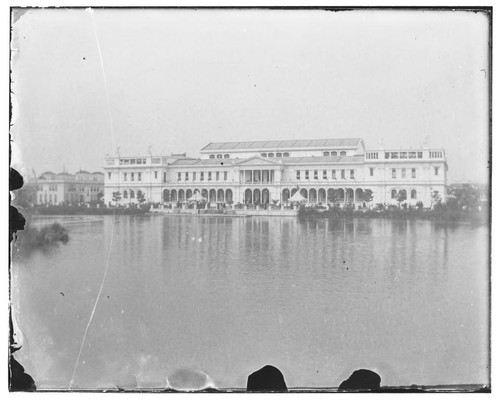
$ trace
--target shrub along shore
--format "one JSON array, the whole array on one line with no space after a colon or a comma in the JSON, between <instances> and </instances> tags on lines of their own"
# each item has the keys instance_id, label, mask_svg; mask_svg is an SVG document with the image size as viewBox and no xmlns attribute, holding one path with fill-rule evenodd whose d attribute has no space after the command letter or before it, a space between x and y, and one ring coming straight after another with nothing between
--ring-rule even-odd
<instances>
[{"instance_id":1,"label":"shrub along shore","mask_svg":"<svg viewBox=\"0 0 500 400\"><path fill-rule=\"evenodd\" d=\"M300 218L330 218L334 219L343 218L378 218L401 219L419 219L443 221L462 221L485 224L489 222L489 208L485 207L480 207L473 209L456 208L442 203L436 205L431 209L427 209L412 207L401 207L392 205L377 209L362 208L358 209L349 206L343 207L336 206L324 207L307 207L301 206L298 214Z\"/></svg>"}]
</instances>

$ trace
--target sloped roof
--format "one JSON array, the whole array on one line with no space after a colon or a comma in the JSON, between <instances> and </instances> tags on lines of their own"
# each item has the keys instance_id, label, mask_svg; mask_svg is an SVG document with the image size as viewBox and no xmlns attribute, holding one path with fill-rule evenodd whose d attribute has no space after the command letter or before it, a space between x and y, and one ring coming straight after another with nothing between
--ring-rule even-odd
<instances>
[{"instance_id":1,"label":"sloped roof","mask_svg":"<svg viewBox=\"0 0 500 400\"><path fill-rule=\"evenodd\" d=\"M171 163L170 165L177 166L184 166L182 165L188 166L209 165L213 166L214 165L228 165L232 164L236 161L242 160L240 159L234 159L226 158L224 159L179 159Z\"/></svg>"},{"instance_id":2,"label":"sloped roof","mask_svg":"<svg viewBox=\"0 0 500 400\"><path fill-rule=\"evenodd\" d=\"M269 159L256 156L245 158L208 159L200 159L184 160L186 159L177 160L169 165L176 166L207 166L226 165L243 164L249 160L256 159L270 163L297 164L331 163L339 163L364 162L364 155L355 155L353 156L329 156L291 157L273 158Z\"/></svg>"},{"instance_id":3,"label":"sloped roof","mask_svg":"<svg viewBox=\"0 0 500 400\"><path fill-rule=\"evenodd\" d=\"M304 157L290 157L280 158L284 164L296 164L327 163L339 163L360 162L364 162L364 155L356 155L352 156L326 156Z\"/></svg>"},{"instance_id":4,"label":"sloped roof","mask_svg":"<svg viewBox=\"0 0 500 400\"><path fill-rule=\"evenodd\" d=\"M360 138L346 138L342 139L321 139L285 140L263 141L226 142L220 142L210 143L200 150L203 151L245 150L262 150L266 149L277 150L275 149L290 150L296 148L315 148L356 147L362 139Z\"/></svg>"}]
</instances>

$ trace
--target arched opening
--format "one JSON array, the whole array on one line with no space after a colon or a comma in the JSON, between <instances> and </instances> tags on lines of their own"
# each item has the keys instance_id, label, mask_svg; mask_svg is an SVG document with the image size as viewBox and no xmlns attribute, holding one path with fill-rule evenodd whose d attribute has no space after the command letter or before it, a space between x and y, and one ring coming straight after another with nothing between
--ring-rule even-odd
<instances>
[{"instance_id":1,"label":"arched opening","mask_svg":"<svg viewBox=\"0 0 500 400\"><path fill-rule=\"evenodd\" d=\"M132 190L130 190L130 199L134 199L135 197L135 192Z\"/></svg>"},{"instance_id":2,"label":"arched opening","mask_svg":"<svg viewBox=\"0 0 500 400\"><path fill-rule=\"evenodd\" d=\"M246 189L245 192L245 204L251 204L252 202L252 193L251 189Z\"/></svg>"},{"instance_id":3,"label":"arched opening","mask_svg":"<svg viewBox=\"0 0 500 400\"><path fill-rule=\"evenodd\" d=\"M269 190L266 188L262 190L262 203L265 204L269 204L270 201Z\"/></svg>"},{"instance_id":4,"label":"arched opening","mask_svg":"<svg viewBox=\"0 0 500 400\"><path fill-rule=\"evenodd\" d=\"M339 189L335 189L335 195L336 199L335 202L341 202L341 203L345 202L345 193L344 189L340 188Z\"/></svg>"},{"instance_id":5,"label":"arched opening","mask_svg":"<svg viewBox=\"0 0 500 400\"><path fill-rule=\"evenodd\" d=\"M300 189L296 188L292 188L291 195L292 198L293 196L293 195Z\"/></svg>"},{"instance_id":6,"label":"arched opening","mask_svg":"<svg viewBox=\"0 0 500 400\"><path fill-rule=\"evenodd\" d=\"M202 189L201 192L202 197L207 200L208 200L208 190L206 189Z\"/></svg>"},{"instance_id":7,"label":"arched opening","mask_svg":"<svg viewBox=\"0 0 500 400\"><path fill-rule=\"evenodd\" d=\"M163 202L169 202L170 200L170 193L168 189L164 189L163 192L163 194L162 199L163 197Z\"/></svg>"},{"instance_id":8,"label":"arched opening","mask_svg":"<svg viewBox=\"0 0 500 400\"><path fill-rule=\"evenodd\" d=\"M332 188L331 188L327 190L327 202L330 203L334 203L335 201L335 190Z\"/></svg>"},{"instance_id":9,"label":"arched opening","mask_svg":"<svg viewBox=\"0 0 500 400\"><path fill-rule=\"evenodd\" d=\"M317 201L317 192L315 188L309 190L309 202L314 203L318 202Z\"/></svg>"},{"instance_id":10,"label":"arched opening","mask_svg":"<svg viewBox=\"0 0 500 400\"><path fill-rule=\"evenodd\" d=\"M404 189L399 192L401 192L400 195L401 193L401 198L403 201L407 200L407 191Z\"/></svg>"},{"instance_id":11,"label":"arched opening","mask_svg":"<svg viewBox=\"0 0 500 400\"><path fill-rule=\"evenodd\" d=\"M231 204L233 201L233 194L231 189L227 189L225 193L226 203Z\"/></svg>"},{"instance_id":12,"label":"arched opening","mask_svg":"<svg viewBox=\"0 0 500 400\"><path fill-rule=\"evenodd\" d=\"M340 151L340 156L346 156L346 151Z\"/></svg>"},{"instance_id":13,"label":"arched opening","mask_svg":"<svg viewBox=\"0 0 500 400\"><path fill-rule=\"evenodd\" d=\"M318 202L321 203L326 203L326 193L325 189L322 188L318 190Z\"/></svg>"},{"instance_id":14,"label":"arched opening","mask_svg":"<svg viewBox=\"0 0 500 400\"><path fill-rule=\"evenodd\" d=\"M178 200L181 202L185 201L185 193L184 189L179 189L178 194Z\"/></svg>"},{"instance_id":15,"label":"arched opening","mask_svg":"<svg viewBox=\"0 0 500 400\"><path fill-rule=\"evenodd\" d=\"M289 189L285 188L284 190L283 188L282 195L282 202L287 202L290 197L290 193Z\"/></svg>"},{"instance_id":16,"label":"arched opening","mask_svg":"<svg viewBox=\"0 0 500 400\"><path fill-rule=\"evenodd\" d=\"M191 189L187 189L186 192L186 200L187 200L192 197L193 193L192 195L192 191Z\"/></svg>"},{"instance_id":17,"label":"arched opening","mask_svg":"<svg viewBox=\"0 0 500 400\"><path fill-rule=\"evenodd\" d=\"M350 188L346 190L346 192L347 202L350 203L354 202L354 190Z\"/></svg>"},{"instance_id":18,"label":"arched opening","mask_svg":"<svg viewBox=\"0 0 500 400\"><path fill-rule=\"evenodd\" d=\"M123 193L123 198L126 199L128 198L128 192L126 189Z\"/></svg>"},{"instance_id":19,"label":"arched opening","mask_svg":"<svg viewBox=\"0 0 500 400\"><path fill-rule=\"evenodd\" d=\"M170 201L173 202L174 202L178 201L177 192L175 189L172 189L170 193Z\"/></svg>"},{"instance_id":20,"label":"arched opening","mask_svg":"<svg viewBox=\"0 0 500 400\"><path fill-rule=\"evenodd\" d=\"M217 200L216 199L216 193L215 189L211 189L209 193L209 200L210 202L214 202L214 204Z\"/></svg>"},{"instance_id":21,"label":"arched opening","mask_svg":"<svg viewBox=\"0 0 500 400\"><path fill-rule=\"evenodd\" d=\"M411 190L411 199L415 199L413 200L417 199L417 193L415 189Z\"/></svg>"},{"instance_id":22,"label":"arched opening","mask_svg":"<svg viewBox=\"0 0 500 400\"><path fill-rule=\"evenodd\" d=\"M302 189L301 188L300 193L307 201L308 198L308 194L307 189Z\"/></svg>"},{"instance_id":23,"label":"arched opening","mask_svg":"<svg viewBox=\"0 0 500 400\"><path fill-rule=\"evenodd\" d=\"M253 192L253 202L256 203L261 203L261 193L259 189L255 189Z\"/></svg>"},{"instance_id":24,"label":"arched opening","mask_svg":"<svg viewBox=\"0 0 500 400\"><path fill-rule=\"evenodd\" d=\"M337 151L332 151L331 154L331 156L337 156Z\"/></svg>"},{"instance_id":25,"label":"arched opening","mask_svg":"<svg viewBox=\"0 0 500 400\"><path fill-rule=\"evenodd\" d=\"M396 199L398 197L397 192L396 188L395 190L394 188L391 192L391 199Z\"/></svg>"},{"instance_id":26,"label":"arched opening","mask_svg":"<svg viewBox=\"0 0 500 400\"><path fill-rule=\"evenodd\" d=\"M355 192L355 201L358 202L362 202L364 201L363 196L363 189L359 188L357 188Z\"/></svg>"},{"instance_id":27,"label":"arched opening","mask_svg":"<svg viewBox=\"0 0 500 400\"><path fill-rule=\"evenodd\" d=\"M219 189L217 192L217 202L224 202L224 191L223 189Z\"/></svg>"}]
</instances>

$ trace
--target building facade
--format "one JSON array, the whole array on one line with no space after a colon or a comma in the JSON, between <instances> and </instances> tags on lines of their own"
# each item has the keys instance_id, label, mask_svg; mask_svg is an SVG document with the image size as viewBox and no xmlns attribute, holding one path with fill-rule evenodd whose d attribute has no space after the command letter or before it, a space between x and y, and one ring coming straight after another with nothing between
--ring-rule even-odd
<instances>
[{"instance_id":1,"label":"building facade","mask_svg":"<svg viewBox=\"0 0 500 400\"><path fill-rule=\"evenodd\" d=\"M326 205L331 203L360 205L364 203L363 192L369 188L373 193L373 199L371 203L394 204L401 200L401 193L406 198L403 202L410 204L420 203L429 208L436 196L446 202L447 163L444 149L366 150L362 139L325 139L321 140L296 140L210 143L200 151L201 157L196 159L179 156L107 157L105 167L105 203L115 203L117 198L112 193L119 194L119 204L136 203L138 191L147 203L174 203L186 201L197 191L211 203L267 204L273 202L287 203L289 198L298 190L309 203Z\"/></svg>"},{"instance_id":2,"label":"building facade","mask_svg":"<svg viewBox=\"0 0 500 400\"><path fill-rule=\"evenodd\" d=\"M47 204L54 205L66 204L89 203L98 202L103 195L104 191L104 174L101 172L89 172L80 170L74 174L70 174L65 172L57 174L49 171L42 174L38 177L35 184L37 189L35 198L36 204L43 205Z\"/></svg>"}]
</instances>

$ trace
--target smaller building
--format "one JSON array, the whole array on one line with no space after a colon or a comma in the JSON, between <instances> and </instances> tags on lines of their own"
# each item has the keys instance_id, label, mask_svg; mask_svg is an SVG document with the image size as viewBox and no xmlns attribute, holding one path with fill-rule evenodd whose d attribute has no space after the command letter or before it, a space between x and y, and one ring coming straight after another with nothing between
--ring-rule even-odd
<instances>
[{"instance_id":1,"label":"smaller building","mask_svg":"<svg viewBox=\"0 0 500 400\"><path fill-rule=\"evenodd\" d=\"M73 174L67 172L55 173L48 171L40 175L36 181L36 195L35 202L39 205L44 205L48 204L53 205L71 204L94 203L100 202L104 194L104 174L101 172L90 172L81 170Z\"/></svg>"}]
</instances>

